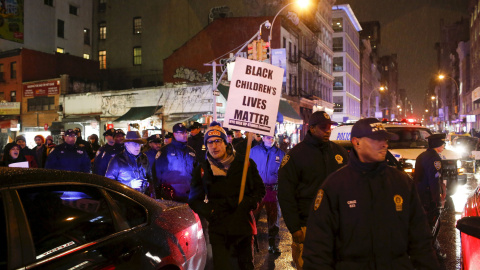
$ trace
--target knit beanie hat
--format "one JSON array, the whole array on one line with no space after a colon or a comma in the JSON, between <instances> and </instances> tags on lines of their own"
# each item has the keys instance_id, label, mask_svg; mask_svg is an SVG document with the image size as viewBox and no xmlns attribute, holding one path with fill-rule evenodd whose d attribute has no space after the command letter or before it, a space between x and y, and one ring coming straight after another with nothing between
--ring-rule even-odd
<instances>
[{"instance_id":1,"label":"knit beanie hat","mask_svg":"<svg viewBox=\"0 0 480 270\"><path fill-rule=\"evenodd\" d=\"M34 138L34 139L39 138L42 140L42 143L45 143L45 138L41 135L36 135Z\"/></svg>"},{"instance_id":2,"label":"knit beanie hat","mask_svg":"<svg viewBox=\"0 0 480 270\"><path fill-rule=\"evenodd\" d=\"M15 142L17 142L19 140L24 140L22 141L26 142L25 136L21 135L19 135L15 138Z\"/></svg>"},{"instance_id":3,"label":"knit beanie hat","mask_svg":"<svg viewBox=\"0 0 480 270\"><path fill-rule=\"evenodd\" d=\"M221 127L219 123L214 121L215 122L212 122L206 131L205 135L204 136L204 144L207 145L207 140L214 137L217 137L223 139L227 144L227 136L225 130Z\"/></svg>"}]
</instances>

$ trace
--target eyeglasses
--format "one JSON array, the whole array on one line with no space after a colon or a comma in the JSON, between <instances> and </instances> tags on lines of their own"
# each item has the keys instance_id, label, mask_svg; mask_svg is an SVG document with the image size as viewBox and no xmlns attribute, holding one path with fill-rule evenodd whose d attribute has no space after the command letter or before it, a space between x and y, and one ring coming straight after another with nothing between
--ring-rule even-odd
<instances>
[{"instance_id":1,"label":"eyeglasses","mask_svg":"<svg viewBox=\"0 0 480 270\"><path fill-rule=\"evenodd\" d=\"M207 141L207 145L220 144L224 141L221 139L215 139L217 140Z\"/></svg>"}]
</instances>

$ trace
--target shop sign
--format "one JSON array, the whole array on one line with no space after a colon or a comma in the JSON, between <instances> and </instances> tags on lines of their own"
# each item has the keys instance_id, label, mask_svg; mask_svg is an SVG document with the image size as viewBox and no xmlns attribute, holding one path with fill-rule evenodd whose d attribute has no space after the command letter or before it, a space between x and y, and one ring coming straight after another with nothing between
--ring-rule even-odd
<instances>
[{"instance_id":1,"label":"shop sign","mask_svg":"<svg viewBox=\"0 0 480 270\"><path fill-rule=\"evenodd\" d=\"M0 115L19 115L20 113L20 102L3 102L5 103L0 103Z\"/></svg>"},{"instance_id":2,"label":"shop sign","mask_svg":"<svg viewBox=\"0 0 480 270\"><path fill-rule=\"evenodd\" d=\"M231 84L225 112L224 126L230 128L243 130L259 134L274 136L275 127L281 93L284 70L280 68L267 63L250 60L243 58L237 58Z\"/></svg>"},{"instance_id":3,"label":"shop sign","mask_svg":"<svg viewBox=\"0 0 480 270\"><path fill-rule=\"evenodd\" d=\"M33 83L29 83L23 84L23 93L24 97L49 96L47 95L58 95L60 91L60 81L58 80L52 80L50 81L46 81Z\"/></svg>"}]
</instances>

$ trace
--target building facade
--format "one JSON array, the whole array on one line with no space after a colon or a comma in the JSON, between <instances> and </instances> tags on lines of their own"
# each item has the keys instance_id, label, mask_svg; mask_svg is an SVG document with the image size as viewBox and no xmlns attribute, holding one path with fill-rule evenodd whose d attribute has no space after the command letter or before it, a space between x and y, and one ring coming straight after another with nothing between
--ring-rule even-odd
<instances>
[{"instance_id":1,"label":"building facade","mask_svg":"<svg viewBox=\"0 0 480 270\"><path fill-rule=\"evenodd\" d=\"M362 29L352 10L348 4L333 6L332 15L333 40L335 49L333 61L333 75L334 79L333 88L333 97L334 109L333 120L339 122L346 122L349 120L357 120L361 117L360 106L360 86L361 82L360 73L360 46L359 33Z\"/></svg>"}]
</instances>

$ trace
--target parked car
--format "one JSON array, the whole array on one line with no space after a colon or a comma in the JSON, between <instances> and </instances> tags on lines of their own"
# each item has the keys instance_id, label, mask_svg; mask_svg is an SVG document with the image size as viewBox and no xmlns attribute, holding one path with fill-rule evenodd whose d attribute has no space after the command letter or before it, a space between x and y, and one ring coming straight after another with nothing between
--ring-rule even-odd
<instances>
[{"instance_id":1,"label":"parked car","mask_svg":"<svg viewBox=\"0 0 480 270\"><path fill-rule=\"evenodd\" d=\"M480 261L480 190L480 184L467 200L464 210L462 214L462 218L458 220L456 226L460 233L461 237L462 269L467 270L479 269Z\"/></svg>"},{"instance_id":2,"label":"parked car","mask_svg":"<svg viewBox=\"0 0 480 270\"><path fill-rule=\"evenodd\" d=\"M53 170L37 169L0 168L0 269L36 268L41 269L203 269L206 259L206 247L200 219L187 205L168 201L157 201L115 181L97 175Z\"/></svg>"}]
</instances>

